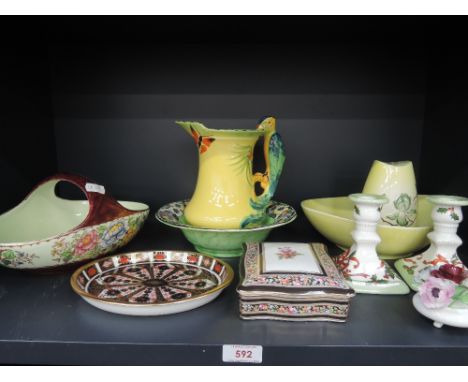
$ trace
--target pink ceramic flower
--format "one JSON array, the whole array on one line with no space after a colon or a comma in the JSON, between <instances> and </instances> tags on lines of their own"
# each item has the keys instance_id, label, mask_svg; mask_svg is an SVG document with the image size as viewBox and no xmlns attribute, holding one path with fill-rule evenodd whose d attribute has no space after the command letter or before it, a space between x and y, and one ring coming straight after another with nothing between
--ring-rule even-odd
<instances>
[{"instance_id":1,"label":"pink ceramic flower","mask_svg":"<svg viewBox=\"0 0 468 382\"><path fill-rule=\"evenodd\" d=\"M98 243L99 237L96 231L91 231L82 237L78 242L75 247L75 255L77 256L81 256L86 253L92 250L96 245Z\"/></svg>"},{"instance_id":2,"label":"pink ceramic flower","mask_svg":"<svg viewBox=\"0 0 468 382\"><path fill-rule=\"evenodd\" d=\"M446 307L451 303L453 296L455 292L455 284L451 281L431 276L426 282L422 284L419 290L420 297L422 302L427 308L434 309L438 309Z\"/></svg>"}]
</instances>

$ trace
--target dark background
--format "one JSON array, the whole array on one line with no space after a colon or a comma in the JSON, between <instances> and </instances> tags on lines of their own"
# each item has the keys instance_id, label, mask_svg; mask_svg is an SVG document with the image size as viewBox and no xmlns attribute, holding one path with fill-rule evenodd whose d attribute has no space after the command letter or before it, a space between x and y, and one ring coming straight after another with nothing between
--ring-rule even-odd
<instances>
[{"instance_id":1,"label":"dark background","mask_svg":"<svg viewBox=\"0 0 468 382\"><path fill-rule=\"evenodd\" d=\"M167 18L149 17L131 18L25 17L3 19L1 28L4 36L0 64L0 120L2 143L0 154L0 170L3 184L0 201L0 211L5 211L18 203L38 180L56 171L78 172L104 184L117 198L145 202L155 209L167 202L190 197L195 185L197 169L197 153L193 142L173 120L182 119L200 121L213 128L254 128L259 117L272 114L278 118L277 126L286 143L287 161L276 199L289 203L298 209L300 201L307 198L344 195L361 190L373 159L386 161L413 160L420 193L450 193L466 195L468 163L464 149L466 140L467 68L464 52L467 32L463 18L306 17L286 18L246 18L242 21L228 17L191 18L187 17Z\"/></svg>"},{"instance_id":2,"label":"dark background","mask_svg":"<svg viewBox=\"0 0 468 382\"><path fill-rule=\"evenodd\" d=\"M0 55L0 213L18 204L39 180L57 171L79 172L105 185L118 198L149 203L153 212L164 203L189 197L193 191L197 172L197 152L192 140L173 121L179 119L195 119L215 128L254 128L259 117L273 113L278 119L278 129L286 142L287 160L276 198L293 205L301 215L294 223L272 232L271 241L323 240L305 220L298 203L307 198L344 195L360 190L373 160L413 160L420 193L448 193L468 196L467 121L468 64L465 55L467 37L466 18L364 17L225 18L93 17L2 17ZM68 274L47 277L1 268L1 300L0 363L49 364L220 364L222 343L252 343L264 345L264 364L467 364L466 331L453 328L436 329L412 308L410 296L355 296L348 324L315 323L245 322L239 319L234 282L222 297L200 309L168 317L131 317L112 315L91 307L71 291ZM125 250L192 249L180 232L157 223L152 214L142 231ZM462 237L468 239L468 223L461 225Z\"/></svg>"}]
</instances>

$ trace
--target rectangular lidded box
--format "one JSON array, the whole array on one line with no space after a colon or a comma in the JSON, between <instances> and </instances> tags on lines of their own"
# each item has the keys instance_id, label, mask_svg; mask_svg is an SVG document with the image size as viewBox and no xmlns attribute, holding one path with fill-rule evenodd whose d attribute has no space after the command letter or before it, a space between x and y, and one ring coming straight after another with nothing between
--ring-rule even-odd
<instances>
[{"instance_id":1,"label":"rectangular lidded box","mask_svg":"<svg viewBox=\"0 0 468 382\"><path fill-rule=\"evenodd\" d=\"M246 243L246 250L240 265L241 275L241 281L237 289L240 299L240 308L241 318L248 319L270 319L312 321L335 321L342 322L346 320L349 310L349 301L355 295L354 290L349 287L331 259L327 252L326 246L320 243L268 243Z\"/></svg>"}]
</instances>

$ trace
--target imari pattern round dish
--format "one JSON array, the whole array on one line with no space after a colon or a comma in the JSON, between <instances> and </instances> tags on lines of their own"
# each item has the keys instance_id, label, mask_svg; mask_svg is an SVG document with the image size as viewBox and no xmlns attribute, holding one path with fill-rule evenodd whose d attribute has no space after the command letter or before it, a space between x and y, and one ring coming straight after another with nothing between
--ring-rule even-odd
<instances>
[{"instance_id":1,"label":"imari pattern round dish","mask_svg":"<svg viewBox=\"0 0 468 382\"><path fill-rule=\"evenodd\" d=\"M71 286L84 300L96 307L109 312L128 315L149 316L163 315L177 313L197 308L212 301L233 281L233 270L228 264L208 256L193 252L165 251L151 251L124 254L107 257L90 263L78 269L71 278Z\"/></svg>"},{"instance_id":2,"label":"imari pattern round dish","mask_svg":"<svg viewBox=\"0 0 468 382\"><path fill-rule=\"evenodd\" d=\"M156 219L162 223L172 227L181 229L188 241L192 243L197 251L206 254L218 257L240 257L243 253L243 245L248 242L264 242L271 230L290 223L296 219L297 215L295 209L286 204L272 201L266 211L268 218L268 222L258 227L250 228L228 229L219 229L195 227L187 223L184 219L184 213L188 200L175 202L170 203L160 208L156 215Z\"/></svg>"}]
</instances>

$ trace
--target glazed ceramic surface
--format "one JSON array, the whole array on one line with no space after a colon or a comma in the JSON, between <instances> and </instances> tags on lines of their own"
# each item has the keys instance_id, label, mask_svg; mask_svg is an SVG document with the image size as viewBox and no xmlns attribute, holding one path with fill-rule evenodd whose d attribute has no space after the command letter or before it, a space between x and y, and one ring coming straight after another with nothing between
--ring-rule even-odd
<instances>
[{"instance_id":1,"label":"glazed ceramic surface","mask_svg":"<svg viewBox=\"0 0 468 382\"><path fill-rule=\"evenodd\" d=\"M434 321L433 325L438 328L440 328L445 325L461 328L468 328L468 307L464 309L460 309L447 307L440 309L429 309L422 303L421 298L419 294L415 294L412 299L414 307L419 313L428 318Z\"/></svg>"},{"instance_id":2,"label":"glazed ceramic surface","mask_svg":"<svg viewBox=\"0 0 468 382\"><path fill-rule=\"evenodd\" d=\"M434 326L440 328L445 324L458 327L468 328L468 270L462 265L455 265L446 263L434 268L421 277L423 280L419 286L418 293L414 296L413 301L415 307L420 313L429 318L434 320Z\"/></svg>"},{"instance_id":3,"label":"glazed ceramic surface","mask_svg":"<svg viewBox=\"0 0 468 382\"><path fill-rule=\"evenodd\" d=\"M83 177L65 174L59 174L45 180L32 191L23 202L13 209L0 216L0 265L18 269L36 269L57 268L95 258L110 252L126 244L136 235L148 216L149 208L145 204L133 202L118 202L110 197L104 187L91 182ZM80 188L87 197L87 201L67 200L55 196L55 186L62 181L69 182Z\"/></svg>"},{"instance_id":4,"label":"glazed ceramic surface","mask_svg":"<svg viewBox=\"0 0 468 382\"><path fill-rule=\"evenodd\" d=\"M256 130L222 130L210 129L197 122L176 122L181 126L193 137L197 145L199 153L199 170L196 188L193 195L185 209L184 214L187 222L192 226L203 228L222 229L236 229L263 226L267 220L266 210L276 190L285 159L283 143L276 131L274 118L269 117L262 120ZM264 137L264 145L266 168L264 173L252 174L252 166L254 147L259 137ZM257 182L263 189L262 195L257 196L254 189Z\"/></svg>"},{"instance_id":5,"label":"glazed ceramic surface","mask_svg":"<svg viewBox=\"0 0 468 382\"><path fill-rule=\"evenodd\" d=\"M366 194L352 194L349 198L355 204L353 213L356 224L352 234L354 243L351 248L335 258L334 259L338 267L341 271L349 284L357 293L380 294L405 294L409 293L409 288L384 261L379 258L376 249L377 245L380 241L380 237L377 233L377 224L380 219L382 206L389 201L385 196Z\"/></svg>"},{"instance_id":6,"label":"glazed ceramic surface","mask_svg":"<svg viewBox=\"0 0 468 382\"><path fill-rule=\"evenodd\" d=\"M327 253L324 245L317 243L248 243L246 247L245 255L241 263L241 281L237 289L240 299L240 311L242 319L269 319L295 321L332 321L341 322L345 321L349 311L349 299L354 296L354 292L346 283Z\"/></svg>"},{"instance_id":7,"label":"glazed ceramic surface","mask_svg":"<svg viewBox=\"0 0 468 382\"><path fill-rule=\"evenodd\" d=\"M214 299L233 281L233 271L229 265L221 261L208 256L192 252L166 251L151 251L117 255L97 260L78 269L71 278L71 284L74 291L90 304L100 309L113 313L142 316L166 315L191 310L206 304Z\"/></svg>"},{"instance_id":8,"label":"glazed ceramic surface","mask_svg":"<svg viewBox=\"0 0 468 382\"><path fill-rule=\"evenodd\" d=\"M419 255L397 261L395 265L397 269L404 279L413 290L417 291L424 277L424 273L428 273L432 270L437 269L444 264L450 264L458 266L464 266L457 253L457 248L462 245L462 240L457 234L458 226L463 221L463 216L461 207L468 205L468 199L456 196L436 195L428 197L433 206L432 213L432 219L434 223L434 230L427 235L432 244L426 251Z\"/></svg>"},{"instance_id":9,"label":"glazed ceramic surface","mask_svg":"<svg viewBox=\"0 0 468 382\"><path fill-rule=\"evenodd\" d=\"M351 234L355 225L353 218L353 202L347 197L339 197L335 198L323 198L304 200L301 204L303 211L312 225L324 236L332 242L343 248L349 248L354 243ZM392 226L380 222L377 227L377 232L381 238L381 242L377 247L377 251L382 259L397 259L405 257L429 244L427 235L432 229L431 211L432 207L428 201L426 196L418 195L418 213L416 221L414 225L410 227Z\"/></svg>"},{"instance_id":10,"label":"glazed ceramic surface","mask_svg":"<svg viewBox=\"0 0 468 382\"><path fill-rule=\"evenodd\" d=\"M393 162L387 163L379 161L374 161L363 189L363 193L372 194L384 195L389 199L389 203L383 206L382 211L381 219L383 223L393 226L400 226L407 227L415 224L417 212L417 199L416 182L413 165L411 161Z\"/></svg>"},{"instance_id":11,"label":"glazed ceramic surface","mask_svg":"<svg viewBox=\"0 0 468 382\"><path fill-rule=\"evenodd\" d=\"M272 201L266 211L267 217L267 222L263 226L254 228L234 229L206 229L192 226L187 223L184 218L184 211L189 201L181 201L168 204L159 209L155 217L162 223L172 227L181 229L187 240L191 242L197 251L203 253L219 257L237 257L243 255L243 244L247 242L260 242L264 241L272 229L291 223L297 216L295 210L291 207L285 204Z\"/></svg>"}]
</instances>

